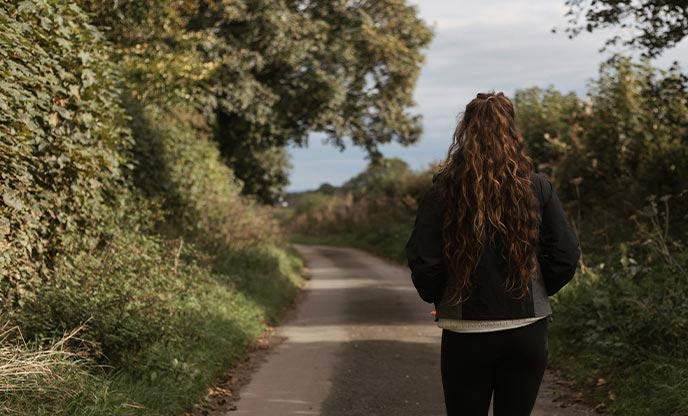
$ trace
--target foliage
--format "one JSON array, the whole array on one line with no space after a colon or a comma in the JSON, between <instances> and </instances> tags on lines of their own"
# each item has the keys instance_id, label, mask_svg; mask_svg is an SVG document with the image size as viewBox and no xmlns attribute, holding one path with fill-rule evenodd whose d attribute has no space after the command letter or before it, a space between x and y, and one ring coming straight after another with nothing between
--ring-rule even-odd
<instances>
[{"instance_id":1,"label":"foliage","mask_svg":"<svg viewBox=\"0 0 688 416\"><path fill-rule=\"evenodd\" d=\"M688 79L677 64L666 70L655 69L647 62L635 63L626 58L618 57L614 61L601 65L599 78L592 81L586 101L570 93L566 97L552 89L542 94L536 89L517 91L516 96L518 114L529 148L533 148L536 155L549 157L544 171L549 173L563 194L570 199L582 198L592 207L611 197L620 198L630 204L619 207L626 216L633 214L632 206L640 206L649 193L674 194L680 193L685 185L683 178L688 177Z\"/></svg>"},{"instance_id":2,"label":"foliage","mask_svg":"<svg viewBox=\"0 0 688 416\"><path fill-rule=\"evenodd\" d=\"M193 36L182 37L179 48L162 46L171 39L160 33L149 45L109 42L90 22L98 19L92 9L90 17L69 1L4 2L0 14L0 51L3 61L0 86L0 176L0 285L2 297L0 316L18 327L28 342L20 344L0 339L0 352L11 351L6 368L21 368L24 359L43 365L27 383L45 383L40 389L2 391L2 411L12 414L170 415L188 409L212 381L232 364L292 299L299 284L300 264L293 254L277 248L279 232L267 209L240 195L241 185L222 160L216 143L212 139L214 111L206 112L214 97L206 82L213 68L200 61L206 72L198 71L197 57L206 56ZM87 322L86 327L59 354L52 353L54 340ZM172 2L159 2L161 12L169 11ZM142 2L122 3L134 8L147 6ZM130 28L117 27L112 30L129 34Z\"/></svg>"},{"instance_id":3,"label":"foliage","mask_svg":"<svg viewBox=\"0 0 688 416\"><path fill-rule=\"evenodd\" d=\"M305 144L310 132L324 132L331 142L343 149L345 136L355 145L364 147L373 159L379 158L378 144L394 141L404 144L417 142L421 130L419 117L408 115L407 108L413 106L412 93L422 60L419 50L429 43L431 34L416 14L416 10L400 0L354 2L332 1L255 2L247 6L248 12L223 22L224 35L231 42L241 41L242 46L256 54L258 63L249 71L266 95L266 108L258 118L255 113L245 111L226 99L227 89L220 90L219 140L224 155L237 164L243 163L247 168L261 166L260 152L273 147L284 148L288 143ZM264 200L269 194L259 191L264 186L259 172L251 176L240 176L250 188L256 188Z\"/></svg>"},{"instance_id":4,"label":"foliage","mask_svg":"<svg viewBox=\"0 0 688 416\"><path fill-rule=\"evenodd\" d=\"M606 46L620 43L642 50L644 55L651 58L659 56L663 51L676 45L688 34L688 4L682 0L567 0L569 23L568 32L570 37L575 37L584 30L590 32L611 27L619 27L623 29L627 29L628 35L625 39L618 35L614 36L607 41Z\"/></svg>"},{"instance_id":5,"label":"foliage","mask_svg":"<svg viewBox=\"0 0 688 416\"><path fill-rule=\"evenodd\" d=\"M602 179L607 190L618 189L637 197L635 206L639 206L644 196L650 193L668 194L680 192L685 184L681 179L688 176L688 103L686 99L688 92L688 79L676 64L667 71L662 71L652 68L647 62L635 65L623 58L616 63L602 67L599 80L593 84L591 96L591 116L584 125L585 139L593 160L597 161L597 166L590 164L584 177L591 176Z\"/></svg>"},{"instance_id":6,"label":"foliage","mask_svg":"<svg viewBox=\"0 0 688 416\"><path fill-rule=\"evenodd\" d=\"M289 196L292 206L282 220L286 228L293 233L295 241L324 243L356 246L398 260L403 260L403 245L412 224L417 202L429 185L431 170L418 173L412 171L406 163L398 159L384 159L379 162L371 165L363 172L357 175L338 188L330 189L326 187L322 190Z\"/></svg>"},{"instance_id":7,"label":"foliage","mask_svg":"<svg viewBox=\"0 0 688 416\"><path fill-rule=\"evenodd\" d=\"M334 145L344 148L344 137L367 150L373 160L380 156L378 145L392 141L407 144L417 142L421 129L419 116L409 114L414 86L423 59L420 50L429 44L431 32L417 16L416 9L399 0L349 2L341 1L212 1L146 2L103 0L80 0L81 4L94 14L94 21L101 27L110 27L107 33L121 48L129 76L138 81L133 97L175 102L189 100L211 120L223 158L244 185L244 193L257 195L263 202L273 202L287 183L285 149L288 144L305 145L311 132L323 132Z\"/></svg>"},{"instance_id":8,"label":"foliage","mask_svg":"<svg viewBox=\"0 0 688 416\"><path fill-rule=\"evenodd\" d=\"M152 104L145 105L131 99L127 105L132 121L131 126L135 143L133 151L137 162L134 177L136 184L148 197L156 200L165 208L166 216L163 233L175 238L181 235L209 250L224 250L271 241L277 243L279 234L276 224L272 219L268 208L258 205L251 199L240 195L241 185L229 168L223 164L216 143L192 128L194 118L200 118L197 114L181 108L165 111Z\"/></svg>"},{"instance_id":9,"label":"foliage","mask_svg":"<svg viewBox=\"0 0 688 416\"><path fill-rule=\"evenodd\" d=\"M688 359L688 349L682 348L681 340L688 331L688 314L684 302L688 286L685 277L685 254L679 240L672 239L657 220L664 221L664 215L658 212L653 199L649 206L640 212L642 219L637 219L637 236L642 239L636 243L622 242L611 263L600 263L578 279L575 286L559 299L561 314L569 323L565 330L585 343L599 344L600 349L613 344L616 356L632 362L648 354L663 354ZM671 287L671 291L667 292L657 289Z\"/></svg>"},{"instance_id":10,"label":"foliage","mask_svg":"<svg viewBox=\"0 0 688 416\"><path fill-rule=\"evenodd\" d=\"M186 273L187 291L175 293L176 300L173 304L178 318L173 320L169 336L161 337L129 361L131 365L108 377L112 384L110 393L125 399L111 402L112 407L119 406L119 414L136 416L141 415L165 416L182 413L192 407L207 391L208 387L244 354L248 346L264 332L266 324L274 324L286 306L291 302L301 281L301 263L293 254L269 245L230 252L216 259L212 268L204 266L202 253L196 264L187 266ZM107 416L107 406L98 406L98 411ZM138 407L122 407L122 403L132 403Z\"/></svg>"},{"instance_id":11,"label":"foliage","mask_svg":"<svg viewBox=\"0 0 688 416\"><path fill-rule=\"evenodd\" d=\"M424 189L417 186L416 175L409 167L407 163L400 159L392 158L394 159L385 159L369 164L365 171L353 177L344 183L341 187L343 191L351 191L356 197L373 194L391 197L402 197L408 194L414 197L418 198Z\"/></svg>"},{"instance_id":12,"label":"foliage","mask_svg":"<svg viewBox=\"0 0 688 416\"><path fill-rule=\"evenodd\" d=\"M185 279L186 267L175 267L174 250L168 250L158 241L153 238L136 233L120 232L104 247L96 253L80 253L73 256L69 262L61 261L55 264L55 274L49 283L45 283L34 295L36 299L27 303L21 311L16 313L15 320L30 339L49 339L88 321L88 328L83 331L80 337L94 342L92 356L104 358L112 365L123 366L128 363L123 361L144 349L155 340L168 335L176 312L174 302L180 292L186 290Z\"/></svg>"},{"instance_id":13,"label":"foliage","mask_svg":"<svg viewBox=\"0 0 688 416\"><path fill-rule=\"evenodd\" d=\"M222 44L212 30L204 30L192 21L196 17L201 18L203 2L192 0L175 1L157 0L143 1L131 0L75 0L78 5L90 14L91 22L103 32L113 45L113 60L117 61L127 80L127 93L132 99L149 104L154 104L164 110L170 110L183 104L186 108L196 110L205 115L207 121L212 120L215 104L213 89L215 74L222 62L231 61L230 65L241 68L241 62L250 58L238 50L221 58L217 50ZM244 85L237 84L238 89L247 89Z\"/></svg>"},{"instance_id":14,"label":"foliage","mask_svg":"<svg viewBox=\"0 0 688 416\"><path fill-rule=\"evenodd\" d=\"M352 178L331 194L314 191L291 197L294 202L292 209L293 215L286 221L288 228L299 234L313 235L336 234L354 230L364 232L382 224L390 224L400 221L407 221L413 214L417 198L419 198L429 181L428 174L417 174L411 171L406 163L398 159L389 159L371 165L362 173Z\"/></svg>"},{"instance_id":15,"label":"foliage","mask_svg":"<svg viewBox=\"0 0 688 416\"><path fill-rule=\"evenodd\" d=\"M580 275L571 287L567 287L558 298L555 307L557 319L553 328L555 341L555 362L572 372L598 403L618 415L681 414L688 412L688 402L685 398L685 375L688 352L683 341L688 333L688 309L685 302L688 291L685 269L688 264L688 256L682 241L670 235L669 198L662 198L659 206L655 197L649 197L647 206L634 216L638 241L620 242L613 255ZM638 394L650 388L656 391L657 398L639 400ZM587 382L591 377L595 382Z\"/></svg>"},{"instance_id":16,"label":"foliage","mask_svg":"<svg viewBox=\"0 0 688 416\"><path fill-rule=\"evenodd\" d=\"M549 174L568 207L579 234L584 254L580 275L556 299L553 332L554 362L574 374L594 399L615 414L629 415L654 414L684 414L688 408L682 389L687 351L679 347L688 332L688 314L685 306L688 284L685 279L686 258L684 221L688 204L684 196L688 169L688 85L686 76L676 64L665 71L654 68L646 60L636 63L619 56L601 66L599 77L591 82L586 100L551 90L530 89L517 92L517 113L529 147L540 151L543 171ZM661 390L662 397L651 401L636 401L638 393L649 388ZM670 210L674 216L670 226Z\"/></svg>"},{"instance_id":17,"label":"foliage","mask_svg":"<svg viewBox=\"0 0 688 416\"><path fill-rule=\"evenodd\" d=\"M87 21L87 17L78 7L57 2L7 2L0 11L0 53L3 57L2 78L0 85L0 147L0 195L0 293L3 309L19 304L51 276L54 263L63 259L67 262L76 253L95 249L109 240L119 198L127 193L124 182L129 169L128 156L131 140L125 125L125 114L118 102L118 75L107 58L110 51L100 35Z\"/></svg>"},{"instance_id":18,"label":"foliage","mask_svg":"<svg viewBox=\"0 0 688 416\"><path fill-rule=\"evenodd\" d=\"M537 87L517 90L514 97L514 105L518 108L517 121L519 129L528 145L528 149L539 171L546 172L552 177L556 177L557 162L561 153L575 145L575 131L573 127L584 109L584 103L573 93L563 94L552 87L545 89Z\"/></svg>"},{"instance_id":19,"label":"foliage","mask_svg":"<svg viewBox=\"0 0 688 416\"><path fill-rule=\"evenodd\" d=\"M87 308L93 306L100 308L79 335L83 340L100 339L100 344L68 342L58 355L48 354L54 347L33 343L21 347L13 363L17 365L35 355L48 356L54 360L46 363L53 373L34 373L45 390L30 390L17 394L8 394L3 404L10 407L13 415L80 415L163 416L178 414L192 407L210 384L243 355L248 345L263 332L266 323L274 323L284 308L292 299L300 283L301 263L293 254L271 246L263 246L228 252L214 260L212 268L207 266L207 255L186 245L180 254L176 270L173 260L140 267L154 269L157 275L148 270L139 270L155 281L163 280L173 284L154 288L154 283L123 281L121 275L104 283L129 286L117 291L87 288L82 293L65 281L61 291L41 291L42 296L33 308L24 311L25 318L45 327L55 326L57 318L77 320L92 314ZM78 345L92 349L94 345L111 346L120 344L117 356L108 356L104 367L95 366L93 354L75 356L70 350ZM48 392L58 388L67 389L57 402L53 396L43 400L37 400L42 391ZM167 311L166 315L147 315L157 311L161 306ZM52 320L53 325L42 324L42 319ZM139 334L145 339L139 340L135 334ZM123 345L128 339L133 345Z\"/></svg>"}]
</instances>

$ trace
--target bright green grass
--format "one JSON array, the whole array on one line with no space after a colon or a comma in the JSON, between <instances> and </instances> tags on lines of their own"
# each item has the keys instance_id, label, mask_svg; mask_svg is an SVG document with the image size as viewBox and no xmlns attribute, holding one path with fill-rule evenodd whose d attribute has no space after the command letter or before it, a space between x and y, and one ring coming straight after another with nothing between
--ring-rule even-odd
<instances>
[{"instance_id":1,"label":"bright green grass","mask_svg":"<svg viewBox=\"0 0 688 416\"><path fill-rule=\"evenodd\" d=\"M209 274L195 295L187 297L181 306L186 312L186 317L179 325L176 339L162 341L152 346L142 357L143 365L141 371L123 371L113 380L112 387L114 391L124 392L129 401L142 405L146 409L132 409L120 414L143 415L166 415L179 414L194 404L213 381L244 355L247 347L259 337L269 323L275 323L281 312L293 299L301 282L301 263L294 253L274 248L256 249L253 253L230 254L221 258L214 272Z\"/></svg>"}]
</instances>

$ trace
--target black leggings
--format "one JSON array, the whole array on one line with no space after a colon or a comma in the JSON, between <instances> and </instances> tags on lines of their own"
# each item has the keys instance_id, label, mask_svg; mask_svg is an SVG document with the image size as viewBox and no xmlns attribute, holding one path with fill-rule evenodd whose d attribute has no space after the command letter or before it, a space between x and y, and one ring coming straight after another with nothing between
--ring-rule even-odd
<instances>
[{"instance_id":1,"label":"black leggings","mask_svg":"<svg viewBox=\"0 0 688 416\"><path fill-rule=\"evenodd\" d=\"M446 330L442 331L441 358L441 368L447 416L487 416L491 398L494 391L494 416L529 416L535 403L548 358L547 329L548 317L526 326L513 329L483 333L459 333Z\"/></svg>"}]
</instances>

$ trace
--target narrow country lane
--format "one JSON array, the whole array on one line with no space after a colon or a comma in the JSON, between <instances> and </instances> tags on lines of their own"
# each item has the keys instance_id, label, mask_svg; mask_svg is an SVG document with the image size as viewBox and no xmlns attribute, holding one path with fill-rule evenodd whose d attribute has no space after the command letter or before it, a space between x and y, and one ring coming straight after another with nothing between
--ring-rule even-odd
<instances>
[{"instance_id":1,"label":"narrow country lane","mask_svg":"<svg viewBox=\"0 0 688 416\"><path fill-rule=\"evenodd\" d=\"M305 287L301 301L276 333L285 340L275 347L242 390L235 410L225 413L266 416L299 415L349 416L368 415L422 416L444 415L439 363L441 330L436 327L430 314L432 307L419 299L412 285L406 268L354 249L323 246L296 246L307 262L311 277ZM562 408L555 400L558 394L548 374L534 416L575 416L588 414L573 407Z\"/></svg>"}]
</instances>

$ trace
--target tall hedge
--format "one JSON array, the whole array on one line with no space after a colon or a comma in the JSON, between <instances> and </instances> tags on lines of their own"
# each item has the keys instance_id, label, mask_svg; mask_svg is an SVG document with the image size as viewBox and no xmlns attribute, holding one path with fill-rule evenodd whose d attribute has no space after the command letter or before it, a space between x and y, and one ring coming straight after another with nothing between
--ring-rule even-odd
<instances>
[{"instance_id":1,"label":"tall hedge","mask_svg":"<svg viewBox=\"0 0 688 416\"><path fill-rule=\"evenodd\" d=\"M268 207L256 204L252 199L241 195L242 184L227 165L223 163L217 143L201 131L190 126L189 119L202 117L197 113L178 107L173 113L153 105L130 101L127 105L132 117L131 127L135 141L134 150L136 165L134 176L136 186L165 209L165 217L163 234L175 238L181 235L204 248L214 250L225 250L268 241L277 241L279 233L276 222L271 218Z\"/></svg>"},{"instance_id":2,"label":"tall hedge","mask_svg":"<svg viewBox=\"0 0 688 416\"><path fill-rule=\"evenodd\" d=\"M552 88L545 90L534 88L517 91L515 103L523 134L541 169L550 175L564 199L586 201L583 209L588 210L607 203L610 196L630 202L617 208L629 215L643 203L648 194L678 194L685 189L688 169L688 76L677 63L666 69L655 68L648 61L636 62L624 57L619 56L601 65L598 78L592 81L586 97L578 97L574 93L564 94Z\"/></svg>"},{"instance_id":3,"label":"tall hedge","mask_svg":"<svg viewBox=\"0 0 688 416\"><path fill-rule=\"evenodd\" d=\"M76 6L67 2L26 1L21 3L4 1L0 13L0 81L0 292L3 308L22 304L42 282L51 278L53 266L59 258L69 264L72 253L94 249L107 240L111 221L117 213L113 208L126 193L125 178L130 167L127 162L132 140L126 126L126 116L119 103L118 74L108 57L111 51L98 31L88 23L87 15Z\"/></svg>"}]
</instances>

